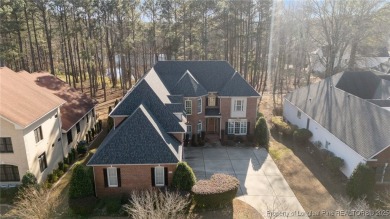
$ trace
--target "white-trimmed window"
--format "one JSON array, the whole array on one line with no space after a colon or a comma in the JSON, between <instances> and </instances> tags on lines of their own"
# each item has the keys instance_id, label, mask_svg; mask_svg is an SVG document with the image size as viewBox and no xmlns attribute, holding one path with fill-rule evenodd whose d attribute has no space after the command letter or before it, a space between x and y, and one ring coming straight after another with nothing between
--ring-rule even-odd
<instances>
[{"instance_id":1,"label":"white-trimmed window","mask_svg":"<svg viewBox=\"0 0 390 219\"><path fill-rule=\"evenodd\" d=\"M187 126L187 132L186 133L188 134L192 134L192 125L190 124L188 125Z\"/></svg>"},{"instance_id":2,"label":"white-trimmed window","mask_svg":"<svg viewBox=\"0 0 390 219\"><path fill-rule=\"evenodd\" d=\"M200 96L197 100L197 112L200 113L202 112L202 99Z\"/></svg>"},{"instance_id":3,"label":"white-trimmed window","mask_svg":"<svg viewBox=\"0 0 390 219\"><path fill-rule=\"evenodd\" d=\"M245 120L229 120L228 123L228 134L241 135L246 135L247 133L247 121Z\"/></svg>"},{"instance_id":4,"label":"white-trimmed window","mask_svg":"<svg viewBox=\"0 0 390 219\"><path fill-rule=\"evenodd\" d=\"M197 125L197 132L200 133L202 132L202 123L200 120Z\"/></svg>"},{"instance_id":5,"label":"white-trimmed window","mask_svg":"<svg viewBox=\"0 0 390 219\"><path fill-rule=\"evenodd\" d=\"M234 103L234 111L244 111L244 100L235 100Z\"/></svg>"},{"instance_id":6,"label":"white-trimmed window","mask_svg":"<svg viewBox=\"0 0 390 219\"><path fill-rule=\"evenodd\" d=\"M185 100L185 110L187 115L191 115L192 113L192 100Z\"/></svg>"},{"instance_id":7,"label":"white-trimmed window","mask_svg":"<svg viewBox=\"0 0 390 219\"><path fill-rule=\"evenodd\" d=\"M40 171L43 172L47 167L46 153L45 152L43 153L39 156L38 157L39 164L40 168Z\"/></svg>"},{"instance_id":8,"label":"white-trimmed window","mask_svg":"<svg viewBox=\"0 0 390 219\"><path fill-rule=\"evenodd\" d=\"M160 166L158 166L154 168L155 180L155 186L165 186L165 180L164 171L164 167Z\"/></svg>"},{"instance_id":9,"label":"white-trimmed window","mask_svg":"<svg viewBox=\"0 0 390 219\"><path fill-rule=\"evenodd\" d=\"M118 187L118 183L117 168L115 167L108 167L107 170L107 176L108 186L111 187Z\"/></svg>"}]
</instances>

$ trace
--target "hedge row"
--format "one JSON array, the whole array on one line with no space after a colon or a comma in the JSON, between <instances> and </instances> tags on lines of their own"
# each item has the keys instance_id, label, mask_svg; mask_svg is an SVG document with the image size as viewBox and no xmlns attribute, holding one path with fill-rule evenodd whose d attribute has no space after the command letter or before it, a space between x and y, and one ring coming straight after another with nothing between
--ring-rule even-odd
<instances>
[{"instance_id":1,"label":"hedge row","mask_svg":"<svg viewBox=\"0 0 390 219\"><path fill-rule=\"evenodd\" d=\"M214 209L222 207L232 202L236 195L239 185L238 179L232 176L224 174L215 174L211 176L210 180L199 180L192 188L193 198L196 204L196 208L207 208Z\"/></svg>"}]
</instances>

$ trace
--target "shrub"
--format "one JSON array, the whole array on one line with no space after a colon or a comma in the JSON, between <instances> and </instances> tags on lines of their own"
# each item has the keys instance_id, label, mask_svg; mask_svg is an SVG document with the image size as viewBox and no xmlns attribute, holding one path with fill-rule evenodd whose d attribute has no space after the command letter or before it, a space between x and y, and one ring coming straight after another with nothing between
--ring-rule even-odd
<instances>
[{"instance_id":1,"label":"shrub","mask_svg":"<svg viewBox=\"0 0 390 219\"><path fill-rule=\"evenodd\" d=\"M94 195L94 190L92 182L88 170L85 166L78 164L74 168L70 182L69 195L69 199L73 199L87 197L93 195Z\"/></svg>"},{"instance_id":2,"label":"shrub","mask_svg":"<svg viewBox=\"0 0 390 219\"><path fill-rule=\"evenodd\" d=\"M61 170L59 169L57 169L53 171L53 174L59 178L65 173Z\"/></svg>"},{"instance_id":3,"label":"shrub","mask_svg":"<svg viewBox=\"0 0 390 219\"><path fill-rule=\"evenodd\" d=\"M76 149L72 148L71 151L72 157L74 162L75 161L76 161L77 156L77 152Z\"/></svg>"},{"instance_id":4,"label":"shrub","mask_svg":"<svg viewBox=\"0 0 390 219\"><path fill-rule=\"evenodd\" d=\"M0 188L0 203L4 203L11 204L17 196L19 189L18 187L13 187L9 188Z\"/></svg>"},{"instance_id":5,"label":"shrub","mask_svg":"<svg viewBox=\"0 0 390 219\"><path fill-rule=\"evenodd\" d=\"M208 208L213 209L222 207L232 202L236 195L238 189L239 183L238 179L232 176L224 174L215 174L211 176L210 180L201 180L196 183L192 188L193 198L196 204L196 207L201 208Z\"/></svg>"},{"instance_id":6,"label":"shrub","mask_svg":"<svg viewBox=\"0 0 390 219\"><path fill-rule=\"evenodd\" d=\"M24 187L33 186L37 185L37 180L35 176L35 175L28 171L27 171L25 175L22 178L22 186Z\"/></svg>"},{"instance_id":7,"label":"shrub","mask_svg":"<svg viewBox=\"0 0 390 219\"><path fill-rule=\"evenodd\" d=\"M334 173L338 173L341 167L342 168L344 165L344 160L342 158L335 156L330 156L325 161L326 166Z\"/></svg>"},{"instance_id":8,"label":"shrub","mask_svg":"<svg viewBox=\"0 0 390 219\"><path fill-rule=\"evenodd\" d=\"M71 152L69 152L68 155L67 159L68 157L68 164L72 164L74 161L73 156Z\"/></svg>"},{"instance_id":9,"label":"shrub","mask_svg":"<svg viewBox=\"0 0 390 219\"><path fill-rule=\"evenodd\" d=\"M82 155L86 154L87 150L87 146L86 148L87 144L86 141L80 141L77 146L77 153Z\"/></svg>"},{"instance_id":10,"label":"shrub","mask_svg":"<svg viewBox=\"0 0 390 219\"><path fill-rule=\"evenodd\" d=\"M256 143L261 146L266 146L264 147L268 148L269 142L270 137L268 127L266 121L264 117L260 117L257 121L256 123L255 130L255 135Z\"/></svg>"},{"instance_id":11,"label":"shrub","mask_svg":"<svg viewBox=\"0 0 390 219\"><path fill-rule=\"evenodd\" d=\"M63 171L65 172L69 170L69 165L68 164L64 164Z\"/></svg>"},{"instance_id":12,"label":"shrub","mask_svg":"<svg viewBox=\"0 0 390 219\"><path fill-rule=\"evenodd\" d=\"M264 117L264 114L260 112L257 112L257 118L256 116L257 120L262 117Z\"/></svg>"},{"instance_id":13,"label":"shrub","mask_svg":"<svg viewBox=\"0 0 390 219\"><path fill-rule=\"evenodd\" d=\"M63 161L64 163L65 164L69 165L69 158L68 157L64 157ZM68 155L69 157L69 154Z\"/></svg>"},{"instance_id":14,"label":"shrub","mask_svg":"<svg viewBox=\"0 0 390 219\"><path fill-rule=\"evenodd\" d=\"M281 132L286 135L291 136L297 128L297 126L293 125L289 125L289 124L283 121L283 117L279 116L275 116L271 118L271 121L274 125L274 129L275 127L276 131Z\"/></svg>"},{"instance_id":15,"label":"shrub","mask_svg":"<svg viewBox=\"0 0 390 219\"><path fill-rule=\"evenodd\" d=\"M54 175L55 174L51 173L47 175L47 180L49 183L53 183L54 181Z\"/></svg>"},{"instance_id":16,"label":"shrub","mask_svg":"<svg viewBox=\"0 0 390 219\"><path fill-rule=\"evenodd\" d=\"M194 173L191 167L185 162L179 162L177 165L176 169L173 176L172 187L177 189L180 190L187 191L191 191L191 189L194 185L196 182L196 178Z\"/></svg>"},{"instance_id":17,"label":"shrub","mask_svg":"<svg viewBox=\"0 0 390 219\"><path fill-rule=\"evenodd\" d=\"M353 199L357 199L361 198L365 196L370 199L370 197L371 199L373 194L375 183L375 173L373 169L372 170L369 166L360 163L353 172L347 183L346 188L347 194Z\"/></svg>"},{"instance_id":18,"label":"shrub","mask_svg":"<svg viewBox=\"0 0 390 219\"><path fill-rule=\"evenodd\" d=\"M108 198L104 199L104 201L106 208L107 213L112 214L118 213L122 206L121 203L121 197L110 197L112 198Z\"/></svg>"},{"instance_id":19,"label":"shrub","mask_svg":"<svg viewBox=\"0 0 390 219\"><path fill-rule=\"evenodd\" d=\"M58 165L58 169L64 171L64 163L63 162L59 162Z\"/></svg>"},{"instance_id":20,"label":"shrub","mask_svg":"<svg viewBox=\"0 0 390 219\"><path fill-rule=\"evenodd\" d=\"M73 199L69 199L69 208L76 214L77 214L85 216L91 214L95 208L96 204L97 204L98 200L96 197L92 196L86 196L88 197L84 197Z\"/></svg>"},{"instance_id":21,"label":"shrub","mask_svg":"<svg viewBox=\"0 0 390 219\"><path fill-rule=\"evenodd\" d=\"M308 142L309 138L312 137L313 134L312 133L310 130L302 128L303 129L299 129L295 131L294 130L293 136L295 140L296 141L300 143L304 143Z\"/></svg>"},{"instance_id":22,"label":"shrub","mask_svg":"<svg viewBox=\"0 0 390 219\"><path fill-rule=\"evenodd\" d=\"M144 191L133 191L131 194L130 203L125 205L124 206L124 211L134 219L155 218L186 218L183 214L185 209L187 208L190 202L188 196L182 196L176 192L161 192L158 190L148 190Z\"/></svg>"}]
</instances>

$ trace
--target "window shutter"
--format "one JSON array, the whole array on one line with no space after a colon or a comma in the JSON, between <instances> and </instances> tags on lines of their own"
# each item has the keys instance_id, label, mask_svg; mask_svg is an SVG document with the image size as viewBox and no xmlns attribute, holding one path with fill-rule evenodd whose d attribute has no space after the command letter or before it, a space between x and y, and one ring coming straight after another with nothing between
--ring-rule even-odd
<instances>
[{"instance_id":1,"label":"window shutter","mask_svg":"<svg viewBox=\"0 0 390 219\"><path fill-rule=\"evenodd\" d=\"M225 134L228 135L228 122L225 122Z\"/></svg>"},{"instance_id":2,"label":"window shutter","mask_svg":"<svg viewBox=\"0 0 390 219\"><path fill-rule=\"evenodd\" d=\"M210 105L208 104L209 100L208 96L207 98L206 96L206 106Z\"/></svg>"},{"instance_id":3,"label":"window shutter","mask_svg":"<svg viewBox=\"0 0 390 219\"><path fill-rule=\"evenodd\" d=\"M117 168L117 175L118 187L121 187L121 179L120 168Z\"/></svg>"},{"instance_id":4,"label":"window shutter","mask_svg":"<svg viewBox=\"0 0 390 219\"><path fill-rule=\"evenodd\" d=\"M166 167L164 167L164 179L165 177L164 182L165 186L168 186L168 168Z\"/></svg>"},{"instance_id":5,"label":"window shutter","mask_svg":"<svg viewBox=\"0 0 390 219\"><path fill-rule=\"evenodd\" d=\"M250 133L250 122L247 122L247 135L251 134Z\"/></svg>"},{"instance_id":6,"label":"window shutter","mask_svg":"<svg viewBox=\"0 0 390 219\"><path fill-rule=\"evenodd\" d=\"M108 182L107 173L107 169L105 168L103 168L104 183L104 187L108 187Z\"/></svg>"},{"instance_id":7,"label":"window shutter","mask_svg":"<svg viewBox=\"0 0 390 219\"><path fill-rule=\"evenodd\" d=\"M155 168L151 168L151 174L152 186L155 186Z\"/></svg>"},{"instance_id":8,"label":"window shutter","mask_svg":"<svg viewBox=\"0 0 390 219\"><path fill-rule=\"evenodd\" d=\"M215 104L217 106L219 106L219 98L216 97Z\"/></svg>"}]
</instances>

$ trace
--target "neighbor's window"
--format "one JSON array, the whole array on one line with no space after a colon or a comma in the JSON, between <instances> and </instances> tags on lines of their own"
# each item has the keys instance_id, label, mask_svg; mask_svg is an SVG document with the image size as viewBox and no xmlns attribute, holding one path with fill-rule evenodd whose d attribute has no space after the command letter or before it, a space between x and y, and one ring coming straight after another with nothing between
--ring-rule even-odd
<instances>
[{"instance_id":1,"label":"neighbor's window","mask_svg":"<svg viewBox=\"0 0 390 219\"><path fill-rule=\"evenodd\" d=\"M40 140L44 139L43 138L42 129L40 125L39 127L34 130L35 140L37 144Z\"/></svg>"},{"instance_id":2,"label":"neighbor's window","mask_svg":"<svg viewBox=\"0 0 390 219\"><path fill-rule=\"evenodd\" d=\"M165 184L164 167L160 166L158 166L154 168L155 176L155 186L164 186Z\"/></svg>"},{"instance_id":3,"label":"neighbor's window","mask_svg":"<svg viewBox=\"0 0 390 219\"><path fill-rule=\"evenodd\" d=\"M237 111L243 111L244 109L244 100L235 100L234 103L234 110Z\"/></svg>"},{"instance_id":4,"label":"neighbor's window","mask_svg":"<svg viewBox=\"0 0 390 219\"><path fill-rule=\"evenodd\" d=\"M200 113L202 112L202 100L200 96L197 100L197 112Z\"/></svg>"},{"instance_id":5,"label":"neighbor's window","mask_svg":"<svg viewBox=\"0 0 390 219\"><path fill-rule=\"evenodd\" d=\"M185 100L185 110L187 115L191 115L192 113L192 101L190 100Z\"/></svg>"},{"instance_id":6,"label":"neighbor's window","mask_svg":"<svg viewBox=\"0 0 390 219\"><path fill-rule=\"evenodd\" d=\"M302 111L298 110L297 115L297 116L300 120L301 116L301 112Z\"/></svg>"},{"instance_id":7,"label":"neighbor's window","mask_svg":"<svg viewBox=\"0 0 390 219\"><path fill-rule=\"evenodd\" d=\"M79 122L76 124L76 128L78 134L80 131L80 124Z\"/></svg>"},{"instance_id":8,"label":"neighbor's window","mask_svg":"<svg viewBox=\"0 0 390 219\"><path fill-rule=\"evenodd\" d=\"M13 165L7 165L3 164L1 165L0 166L0 181L3 182L12 182L10 181L16 182L20 181L19 170L18 172L18 167Z\"/></svg>"},{"instance_id":9,"label":"neighbor's window","mask_svg":"<svg viewBox=\"0 0 390 219\"><path fill-rule=\"evenodd\" d=\"M1 138L0 139L0 153L12 153L13 151L12 142L10 137L3 137Z\"/></svg>"},{"instance_id":10,"label":"neighbor's window","mask_svg":"<svg viewBox=\"0 0 390 219\"><path fill-rule=\"evenodd\" d=\"M43 153L39 156L38 157L39 162L40 170L42 173L47 167L47 163L46 156L45 152Z\"/></svg>"},{"instance_id":11,"label":"neighbor's window","mask_svg":"<svg viewBox=\"0 0 390 219\"><path fill-rule=\"evenodd\" d=\"M71 129L67 132L67 137L68 143L69 145L72 141L73 143L72 129Z\"/></svg>"},{"instance_id":12,"label":"neighbor's window","mask_svg":"<svg viewBox=\"0 0 390 219\"><path fill-rule=\"evenodd\" d=\"M108 169L107 167L107 172L108 186L111 187L118 187L118 178L117 174L118 172L116 167L109 167Z\"/></svg>"}]
</instances>

